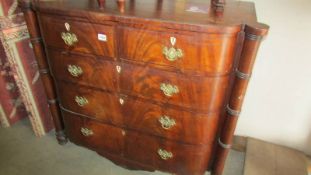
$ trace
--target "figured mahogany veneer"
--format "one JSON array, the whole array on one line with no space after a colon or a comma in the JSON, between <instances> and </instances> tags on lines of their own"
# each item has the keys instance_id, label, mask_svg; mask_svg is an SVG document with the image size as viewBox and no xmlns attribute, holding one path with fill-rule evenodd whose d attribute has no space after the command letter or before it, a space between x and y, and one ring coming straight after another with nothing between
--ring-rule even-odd
<instances>
[{"instance_id":1,"label":"figured mahogany veneer","mask_svg":"<svg viewBox=\"0 0 311 175\"><path fill-rule=\"evenodd\" d=\"M210 75L221 75L228 74L232 69L235 50L235 45L237 41L237 34L209 34L193 32L177 31L154 31L143 29L138 30L138 29L127 27L122 27L119 34L121 39L120 43L120 59L127 59L137 61L141 61L150 64L155 64L171 66L181 70L189 70L198 73L207 73ZM171 47L170 37L176 37L176 42L175 47L181 49L183 52L183 56L175 61L169 61L162 52L164 46Z\"/></svg>"},{"instance_id":2,"label":"figured mahogany veneer","mask_svg":"<svg viewBox=\"0 0 311 175\"><path fill-rule=\"evenodd\" d=\"M120 109L121 105L120 105L118 96L114 94L107 92L96 90L82 86L78 86L75 84L63 82L58 82L58 88L60 100L61 103L64 108L74 112L90 116L95 118L101 120L111 123L111 124L122 125L123 119L120 113ZM76 98L82 98L88 101L87 103L82 105L77 102Z\"/></svg>"},{"instance_id":3,"label":"figured mahogany veneer","mask_svg":"<svg viewBox=\"0 0 311 175\"><path fill-rule=\"evenodd\" d=\"M208 165L210 158L211 145L201 146L197 146L180 144L162 139L154 138L150 136L139 134L135 132L128 132L125 144L125 151L124 156L129 159L139 162L143 162L148 165L164 171L171 172L179 174L196 175L202 175L206 170L205 166ZM159 149L166 151L172 154L172 158L165 160L160 157L158 153Z\"/></svg>"},{"instance_id":4,"label":"figured mahogany veneer","mask_svg":"<svg viewBox=\"0 0 311 175\"><path fill-rule=\"evenodd\" d=\"M52 16L42 16L41 21L42 21L41 25L44 30L43 36L47 47L53 47L65 49L69 49L71 51L86 53L90 53L98 55L106 56L114 59L116 50L115 47L115 42L114 33L115 31L113 26L105 25L99 25L86 22L68 20L56 18ZM70 47L64 43L63 39L60 36L62 32L67 32L65 25L67 22L70 26L68 31L74 33L77 37L77 41L74 45L74 47ZM99 41L97 38L98 34L102 34L106 35L106 41Z\"/></svg>"},{"instance_id":5,"label":"figured mahogany veneer","mask_svg":"<svg viewBox=\"0 0 311 175\"><path fill-rule=\"evenodd\" d=\"M68 52L55 49L48 49L48 54L50 62L51 70L54 77L58 80L64 80L94 87L101 88L105 90L113 90L117 89L117 82L116 63L115 63L108 59L99 58L93 55L88 55L86 56L82 54L75 54ZM73 76L69 70L71 65L73 67L80 68L82 72L77 74L77 76Z\"/></svg>"},{"instance_id":6,"label":"figured mahogany veneer","mask_svg":"<svg viewBox=\"0 0 311 175\"><path fill-rule=\"evenodd\" d=\"M77 116L73 114L69 113L63 111L64 122L67 127L66 129L66 133L70 140L79 145L87 147L94 150L104 150L113 154L121 155L123 151L124 143L125 142L124 138L123 130L119 128L104 124L88 119ZM88 129L94 133L86 136L81 133L81 128Z\"/></svg>"},{"instance_id":7,"label":"figured mahogany veneer","mask_svg":"<svg viewBox=\"0 0 311 175\"><path fill-rule=\"evenodd\" d=\"M124 102L122 106L119 102L119 96L102 90L89 88L82 86L75 87L75 84L63 82L59 82L58 88L60 93L60 97L62 106L65 110L84 115L85 116L102 122L151 134L177 141L192 144L210 144L213 142L217 129L215 123L218 123L219 117L218 119L219 113L211 113L207 114L203 113L196 113L183 109L171 107L163 105L154 104L142 99L128 96L124 98ZM174 121L174 125L168 128L160 122L160 119L165 117L165 116ZM82 97L88 100L87 104L80 106L75 100L76 96Z\"/></svg>"},{"instance_id":8,"label":"figured mahogany veneer","mask_svg":"<svg viewBox=\"0 0 311 175\"><path fill-rule=\"evenodd\" d=\"M192 0L188 1L172 0L124 0L120 1L110 0L101 1L85 0L73 0L37 1L19 0L25 16L34 50L45 87L55 125L57 139L62 145L68 140L93 150L123 167L151 171L158 170L181 175L203 175L206 170L210 170L213 175L221 175L231 144L236 125L261 39L268 33L268 26L257 22L254 5L248 2L216 0Z\"/></svg>"},{"instance_id":9,"label":"figured mahogany veneer","mask_svg":"<svg viewBox=\"0 0 311 175\"><path fill-rule=\"evenodd\" d=\"M192 174L197 175L205 173L205 167L208 163L210 155L210 146L197 146L184 144L180 144L163 139L139 133L139 132L125 130L109 125L98 122L63 111L64 123L69 126L66 130L69 137L70 137L71 141L79 145L84 146L96 151L103 152L107 152L114 155L124 155L124 158L134 162L142 162L157 169L160 169L181 174ZM159 149L171 153L173 157L166 160L162 159L159 155ZM86 136L82 134L82 128L93 132Z\"/></svg>"},{"instance_id":10,"label":"figured mahogany veneer","mask_svg":"<svg viewBox=\"0 0 311 175\"><path fill-rule=\"evenodd\" d=\"M203 113L197 113L191 112L187 110L179 108L174 108L168 105L160 105L149 103L139 98L130 98L130 97L126 99L122 112L124 116L124 123L126 127L135 130L170 139L176 141L191 144L195 144L199 145L204 144L212 144L212 143L216 136L217 128L217 124L219 121L219 113L211 113L207 114ZM176 124L171 127L167 129L159 120L167 115L168 118L174 120Z\"/></svg>"},{"instance_id":11,"label":"figured mahogany veneer","mask_svg":"<svg viewBox=\"0 0 311 175\"><path fill-rule=\"evenodd\" d=\"M151 67L139 66L135 66L128 64L122 64L122 71L120 74L120 91L124 94L128 94L162 102L163 103L167 103L177 105L184 107L207 112L215 112L219 111L223 105L225 97L229 82L229 76L210 77L194 76L188 76L178 73L162 71ZM174 93L170 96L166 95L164 90L161 88L161 84L176 86L178 92Z\"/></svg>"}]
</instances>

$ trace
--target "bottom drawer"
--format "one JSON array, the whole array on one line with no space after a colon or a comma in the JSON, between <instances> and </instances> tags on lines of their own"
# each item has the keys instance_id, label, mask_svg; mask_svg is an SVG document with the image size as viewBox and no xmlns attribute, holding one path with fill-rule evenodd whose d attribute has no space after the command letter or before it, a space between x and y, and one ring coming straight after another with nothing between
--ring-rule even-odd
<instances>
[{"instance_id":1,"label":"bottom drawer","mask_svg":"<svg viewBox=\"0 0 311 175\"><path fill-rule=\"evenodd\" d=\"M108 125L104 124L85 118L80 117L67 112L63 111L63 115L65 126L66 133L70 141L71 141L79 145L87 147L98 152L102 152L103 151L108 152L113 154L117 154L121 155L123 150L124 144L124 132L122 129L118 128Z\"/></svg>"},{"instance_id":2,"label":"bottom drawer","mask_svg":"<svg viewBox=\"0 0 311 175\"><path fill-rule=\"evenodd\" d=\"M123 159L129 162L137 163L151 168L166 172L175 173L182 175L202 175L206 170L210 159L211 149L211 145L197 146L170 141L157 137L134 131L128 131L98 122L94 120L82 117L63 111L63 116L67 135L71 141L77 144L91 149L99 153L106 153L115 156L112 161L122 162ZM124 166L128 166L126 162Z\"/></svg>"},{"instance_id":3,"label":"bottom drawer","mask_svg":"<svg viewBox=\"0 0 311 175\"><path fill-rule=\"evenodd\" d=\"M176 142L171 142L164 139L159 138L141 134L134 132L129 132L126 137L125 146L125 150L124 154L125 158L146 164L153 167L158 170L168 172L180 174L185 175L202 175L206 170L209 162L211 151L211 145L203 146L195 146L191 145L179 144Z\"/></svg>"}]
</instances>

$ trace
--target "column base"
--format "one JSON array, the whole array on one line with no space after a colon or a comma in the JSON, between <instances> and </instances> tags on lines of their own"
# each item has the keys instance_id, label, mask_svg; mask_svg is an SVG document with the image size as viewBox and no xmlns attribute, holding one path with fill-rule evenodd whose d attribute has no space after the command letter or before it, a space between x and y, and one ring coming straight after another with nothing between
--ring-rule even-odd
<instances>
[{"instance_id":1,"label":"column base","mask_svg":"<svg viewBox=\"0 0 311 175\"><path fill-rule=\"evenodd\" d=\"M57 133L56 131L56 136L57 140L60 145L65 145L68 141L68 140L66 136L64 131L58 131Z\"/></svg>"}]
</instances>

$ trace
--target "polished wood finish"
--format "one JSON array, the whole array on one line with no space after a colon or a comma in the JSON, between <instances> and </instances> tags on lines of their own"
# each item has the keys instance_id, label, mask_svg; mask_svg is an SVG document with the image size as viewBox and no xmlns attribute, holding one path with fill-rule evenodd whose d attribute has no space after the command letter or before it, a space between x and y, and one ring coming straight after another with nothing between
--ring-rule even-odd
<instances>
[{"instance_id":1,"label":"polished wood finish","mask_svg":"<svg viewBox=\"0 0 311 175\"><path fill-rule=\"evenodd\" d=\"M124 147L123 130L119 128L104 124L85 118L79 117L67 112L63 112L64 120L66 127L66 133L71 141L79 145L87 147L94 150L104 150L109 153L117 155L121 155ZM82 135L81 128L90 129L94 133L89 136Z\"/></svg>"},{"instance_id":2,"label":"polished wood finish","mask_svg":"<svg viewBox=\"0 0 311 175\"><path fill-rule=\"evenodd\" d=\"M96 90L82 86L79 86L75 84L63 82L58 82L58 88L60 100L62 107L76 113L78 113L90 116L100 120L102 120L112 124L118 125L122 125L123 120L120 111L121 104L119 103L119 99L117 95L106 92ZM84 98L89 102L81 107L76 101L77 96Z\"/></svg>"},{"instance_id":3,"label":"polished wood finish","mask_svg":"<svg viewBox=\"0 0 311 175\"><path fill-rule=\"evenodd\" d=\"M64 125L61 116L56 95L54 83L50 74L46 57L46 55L42 41L40 30L35 12L33 11L31 3L28 1L19 1L19 5L23 11L24 15L28 28L30 38L39 68L40 76L44 86L48 101L50 110L52 115L56 132L56 136L59 143L63 144L67 143L67 139L64 132Z\"/></svg>"},{"instance_id":4,"label":"polished wood finish","mask_svg":"<svg viewBox=\"0 0 311 175\"><path fill-rule=\"evenodd\" d=\"M162 139L154 138L149 136L143 135L136 133L128 132L125 144L126 146L124 156L129 159L140 162L143 162L156 168L161 170L178 174L185 174L202 175L206 170L206 166L208 163L210 154L210 145L202 146L197 146L180 144ZM166 160L163 160L158 154L159 149L162 149L171 153L173 157Z\"/></svg>"},{"instance_id":5,"label":"polished wood finish","mask_svg":"<svg viewBox=\"0 0 311 175\"><path fill-rule=\"evenodd\" d=\"M180 106L188 108L202 111L207 112L216 112L220 110L223 105L229 81L229 76L212 77L192 76L187 76L179 73L169 72L164 71L150 67L142 66L133 66L129 64L122 64L122 71L120 75L120 88L121 93L132 95L152 100L156 100L161 102ZM178 88L179 92L170 96L165 95L159 86L163 83L176 86Z\"/></svg>"},{"instance_id":6,"label":"polished wood finish","mask_svg":"<svg viewBox=\"0 0 311 175\"><path fill-rule=\"evenodd\" d=\"M205 73L209 75L225 75L231 72L233 56L235 51L235 47L237 37L236 34L205 34L193 32L154 31L142 29L139 30L134 28L124 27L120 29L119 35L121 39L120 44L120 59L129 59L135 61L141 61L145 63L173 67L178 70L186 72L190 71L199 74ZM171 47L170 37L173 37L177 38L175 46L183 51L183 56L175 61L170 61L162 54L163 47Z\"/></svg>"},{"instance_id":7,"label":"polished wood finish","mask_svg":"<svg viewBox=\"0 0 311 175\"><path fill-rule=\"evenodd\" d=\"M117 78L116 63L112 62L110 59L100 58L93 55L75 54L68 52L55 49L48 49L47 53L50 61L51 71L56 80L62 80L81 84L112 91L117 89ZM68 70L68 66L77 66L81 68L83 72L82 74L77 76L73 76Z\"/></svg>"},{"instance_id":8,"label":"polished wood finish","mask_svg":"<svg viewBox=\"0 0 311 175\"><path fill-rule=\"evenodd\" d=\"M93 24L85 22L72 21L67 19L62 20L58 18L51 16L47 16L45 15L41 17L41 27L43 31L43 36L45 43L47 47L52 47L61 48L69 51L85 53L90 53L109 57L113 59L115 58L115 50L114 27L109 25L101 25ZM70 25L70 32L76 34L78 41L74 45L70 46L66 45L60 36L62 32L66 32L65 22ZM98 34L106 35L106 41L98 41Z\"/></svg>"},{"instance_id":9,"label":"polished wood finish","mask_svg":"<svg viewBox=\"0 0 311 175\"><path fill-rule=\"evenodd\" d=\"M124 0L120 1L110 0L72 0L60 1L38 1L33 2L33 10L29 8L30 2L22 3L32 38L43 36L45 53L41 42L35 47L37 56L42 68L49 68L54 79L60 103L50 109L58 114L62 108L62 116L54 114L57 132L65 129L69 139L73 142L93 150L123 167L150 171L159 170L182 175L202 175L207 170L211 170L213 175L221 175L240 111L261 38L267 34L268 26L257 22L254 5L248 2L215 0L182 1L176 0ZM49 78L45 81L48 97L56 98L51 76L45 76Z\"/></svg>"},{"instance_id":10,"label":"polished wood finish","mask_svg":"<svg viewBox=\"0 0 311 175\"><path fill-rule=\"evenodd\" d=\"M185 143L192 144L200 145L205 144L212 144L215 140L217 129L217 125L219 118L219 113L199 113L191 112L187 110L180 108L175 108L171 106L167 105L163 106L164 105L153 104L139 98L127 98L124 105L123 111L124 119L124 123L127 128L162 137L172 140ZM163 128L161 123L159 121L162 116L166 116L171 119L175 120L175 125L168 129Z\"/></svg>"},{"instance_id":11,"label":"polished wood finish","mask_svg":"<svg viewBox=\"0 0 311 175\"><path fill-rule=\"evenodd\" d=\"M220 134L219 141L226 145L230 147L233 140L233 136L237 123L239 115L245 95L250 77L251 77L252 71L257 53L259 48L262 37L266 35L269 27L263 24L259 24L255 26L246 26L245 31L245 37L244 42L242 46L242 51L240 56L239 63L236 70L237 72L234 80L232 89L227 108L227 112L225 115L224 124L221 130ZM223 170L226 158L229 152L228 149L218 145L217 155L215 163L218 166L214 166L214 175L221 175ZM239 74L241 73L245 74L242 76ZM234 112L230 112L231 109Z\"/></svg>"}]
</instances>

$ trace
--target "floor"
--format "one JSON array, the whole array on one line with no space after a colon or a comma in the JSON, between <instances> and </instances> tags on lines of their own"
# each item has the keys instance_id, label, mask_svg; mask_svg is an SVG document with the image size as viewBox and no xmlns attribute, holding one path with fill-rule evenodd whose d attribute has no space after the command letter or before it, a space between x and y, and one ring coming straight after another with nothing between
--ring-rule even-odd
<instances>
[{"instance_id":1,"label":"floor","mask_svg":"<svg viewBox=\"0 0 311 175\"><path fill-rule=\"evenodd\" d=\"M108 160L87 149L77 146L71 143L66 144L65 146L58 145L53 132L42 138L35 138L31 129L29 121L26 119L9 128L0 128L0 175L167 175L167 173L157 172L134 171L130 171L115 165ZM230 153L225 169L224 175L242 175L245 155L245 153L232 150ZM209 175L208 171L205 175Z\"/></svg>"},{"instance_id":2,"label":"floor","mask_svg":"<svg viewBox=\"0 0 311 175\"><path fill-rule=\"evenodd\" d=\"M299 151L283 146L274 144L264 141L252 138L248 138L247 140L245 161L244 168L244 174L247 175L307 175L308 159L305 154Z\"/></svg>"}]
</instances>

